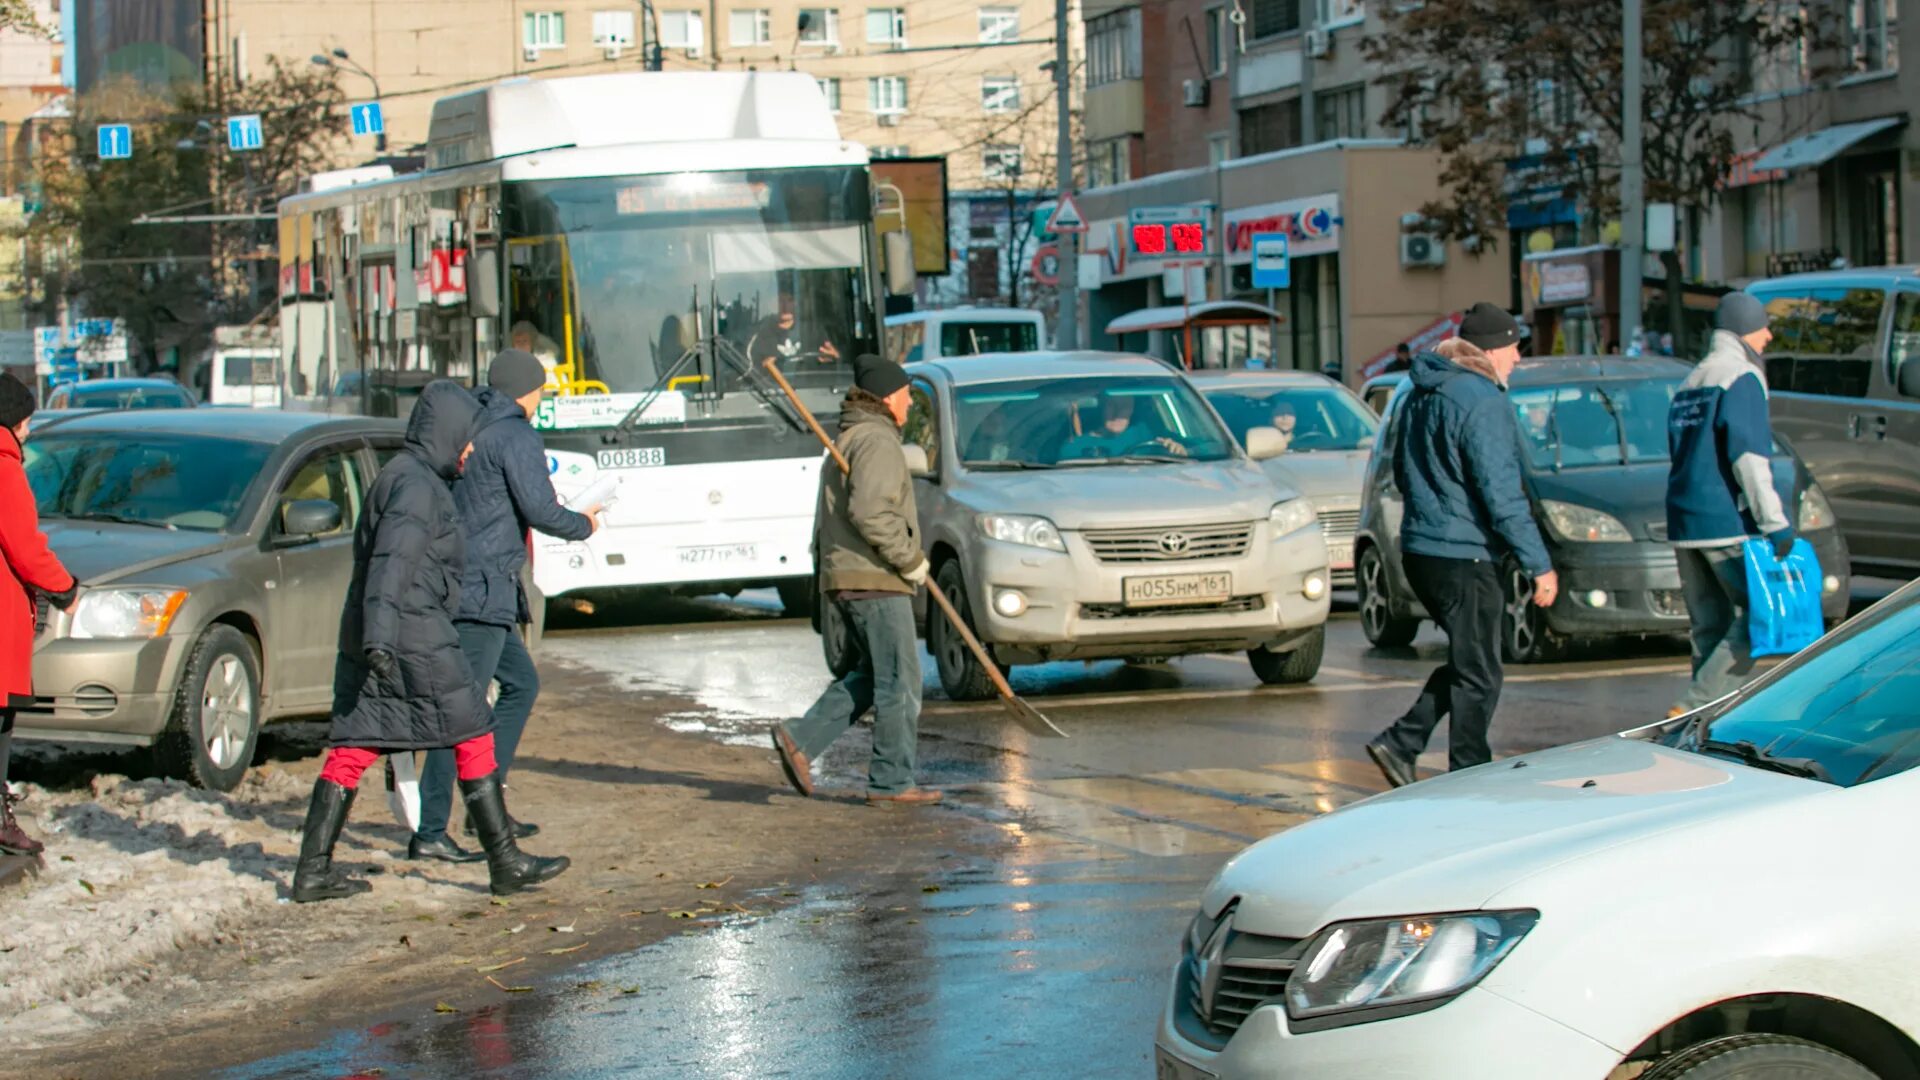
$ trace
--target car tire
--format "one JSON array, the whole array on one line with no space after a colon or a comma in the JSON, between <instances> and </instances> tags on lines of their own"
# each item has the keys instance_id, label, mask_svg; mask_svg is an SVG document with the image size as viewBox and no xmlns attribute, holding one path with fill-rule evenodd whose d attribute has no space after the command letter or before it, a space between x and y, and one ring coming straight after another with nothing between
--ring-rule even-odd
<instances>
[{"instance_id":1,"label":"car tire","mask_svg":"<svg viewBox=\"0 0 1920 1080\"><path fill-rule=\"evenodd\" d=\"M823 599L816 612L822 643L823 656L830 673L837 679L848 674L858 666L859 652L852 638L852 628L846 619L841 606Z\"/></svg>"},{"instance_id":2,"label":"car tire","mask_svg":"<svg viewBox=\"0 0 1920 1080\"><path fill-rule=\"evenodd\" d=\"M233 627L215 624L196 643L176 689L173 711L168 726L155 745L156 764L163 775L186 780L198 787L223 792L235 789L252 763L261 725L261 667L252 641Z\"/></svg>"},{"instance_id":3,"label":"car tire","mask_svg":"<svg viewBox=\"0 0 1920 1080\"><path fill-rule=\"evenodd\" d=\"M944 691L953 701L980 701L995 698L997 691L990 675L943 614L937 611L930 612L927 638L929 650L933 654ZM960 566L957 561L949 560L940 565L934 579L971 630L975 627Z\"/></svg>"},{"instance_id":4,"label":"car tire","mask_svg":"<svg viewBox=\"0 0 1920 1080\"><path fill-rule=\"evenodd\" d=\"M1552 662L1566 653L1567 639L1553 630L1548 622L1545 611L1532 603L1532 585L1530 577L1514 562L1503 563L1501 572L1503 604L1501 641L1502 657L1506 663L1529 664Z\"/></svg>"},{"instance_id":5,"label":"car tire","mask_svg":"<svg viewBox=\"0 0 1920 1080\"><path fill-rule=\"evenodd\" d=\"M1355 580L1363 632L1373 646L1385 648L1398 648L1411 644L1418 632L1420 620L1396 616L1392 609L1388 571L1379 547L1369 546L1362 551L1356 571Z\"/></svg>"},{"instance_id":6,"label":"car tire","mask_svg":"<svg viewBox=\"0 0 1920 1080\"><path fill-rule=\"evenodd\" d=\"M1691 1047L1658 1062L1640 1080L1765 1080L1790 1075L1798 1080L1875 1080L1876 1074L1850 1058L1815 1042L1778 1034L1744 1034L1711 1040Z\"/></svg>"},{"instance_id":7,"label":"car tire","mask_svg":"<svg viewBox=\"0 0 1920 1080\"><path fill-rule=\"evenodd\" d=\"M816 593L814 580L811 578L782 580L776 583L776 590L783 607L785 618L809 618L813 615Z\"/></svg>"},{"instance_id":8,"label":"car tire","mask_svg":"<svg viewBox=\"0 0 1920 1080\"><path fill-rule=\"evenodd\" d=\"M1325 624L1316 628L1288 652L1274 652L1262 646L1248 651L1249 662L1255 674L1267 685L1295 685L1310 682L1317 674L1322 662L1325 644Z\"/></svg>"}]
</instances>

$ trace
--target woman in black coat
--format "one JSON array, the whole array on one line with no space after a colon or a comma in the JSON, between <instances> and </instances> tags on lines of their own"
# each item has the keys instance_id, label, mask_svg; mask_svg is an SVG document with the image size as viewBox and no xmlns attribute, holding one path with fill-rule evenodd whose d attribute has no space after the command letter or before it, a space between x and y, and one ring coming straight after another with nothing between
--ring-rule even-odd
<instances>
[{"instance_id":1,"label":"woman in black coat","mask_svg":"<svg viewBox=\"0 0 1920 1080\"><path fill-rule=\"evenodd\" d=\"M329 755L312 793L292 893L296 903L332 899L367 891L371 886L332 867L331 852L347 817L360 777L383 753L453 748L463 798L485 849L493 894L507 895L556 876L569 865L565 857L541 858L520 853L509 827L493 758L493 716L460 647L453 622L460 600L465 547L451 489L469 452L480 414L475 398L455 382L440 380L426 386L409 419L403 450L382 469L369 492L354 541L354 571L341 622Z\"/></svg>"}]
</instances>

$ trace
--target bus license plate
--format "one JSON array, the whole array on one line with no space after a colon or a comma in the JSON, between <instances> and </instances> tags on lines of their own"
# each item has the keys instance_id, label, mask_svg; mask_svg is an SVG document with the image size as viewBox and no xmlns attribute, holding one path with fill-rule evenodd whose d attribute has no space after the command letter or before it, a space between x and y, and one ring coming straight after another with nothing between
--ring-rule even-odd
<instances>
[{"instance_id":1,"label":"bus license plate","mask_svg":"<svg viewBox=\"0 0 1920 1080\"><path fill-rule=\"evenodd\" d=\"M1123 582L1124 604L1129 607L1149 607L1224 602L1232 596L1232 579L1230 573L1205 573L1126 578Z\"/></svg>"},{"instance_id":2,"label":"bus license plate","mask_svg":"<svg viewBox=\"0 0 1920 1080\"><path fill-rule=\"evenodd\" d=\"M599 469L622 469L656 467L665 465L664 447L639 447L598 451L596 463Z\"/></svg>"},{"instance_id":3,"label":"bus license plate","mask_svg":"<svg viewBox=\"0 0 1920 1080\"><path fill-rule=\"evenodd\" d=\"M757 561L757 544L732 544L679 548L679 560L686 564L717 564Z\"/></svg>"}]
</instances>

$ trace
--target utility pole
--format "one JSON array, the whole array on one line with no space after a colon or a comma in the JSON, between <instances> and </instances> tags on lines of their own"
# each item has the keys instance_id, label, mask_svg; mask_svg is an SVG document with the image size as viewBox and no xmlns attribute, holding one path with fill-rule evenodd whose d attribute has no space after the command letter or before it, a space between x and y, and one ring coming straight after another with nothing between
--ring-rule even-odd
<instances>
[{"instance_id":1,"label":"utility pole","mask_svg":"<svg viewBox=\"0 0 1920 1080\"><path fill-rule=\"evenodd\" d=\"M1069 8L1071 0L1055 0L1055 71L1057 126L1057 173L1058 193L1062 203L1074 192L1074 150L1071 115L1071 81ZM1058 233L1058 306L1056 348L1077 350L1081 345L1078 321L1079 288L1078 275L1078 234L1068 231Z\"/></svg>"},{"instance_id":2,"label":"utility pole","mask_svg":"<svg viewBox=\"0 0 1920 1080\"><path fill-rule=\"evenodd\" d=\"M1645 222L1642 119L1642 0L1623 0L1623 105L1621 161L1621 222L1619 283L1620 295L1619 344L1623 351L1630 350L1641 325L1642 270Z\"/></svg>"}]
</instances>

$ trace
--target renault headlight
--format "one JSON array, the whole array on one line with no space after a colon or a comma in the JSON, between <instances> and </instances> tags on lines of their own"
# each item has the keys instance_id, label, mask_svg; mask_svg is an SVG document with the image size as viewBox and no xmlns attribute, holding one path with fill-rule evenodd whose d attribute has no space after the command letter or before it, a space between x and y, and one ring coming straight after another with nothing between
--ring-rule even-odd
<instances>
[{"instance_id":1,"label":"renault headlight","mask_svg":"<svg viewBox=\"0 0 1920 1080\"><path fill-rule=\"evenodd\" d=\"M984 533L991 539L1065 553L1066 547L1058 529L1051 521L1043 517L1027 515L987 513L979 518Z\"/></svg>"},{"instance_id":2,"label":"renault headlight","mask_svg":"<svg viewBox=\"0 0 1920 1080\"><path fill-rule=\"evenodd\" d=\"M89 591L80 597L73 612L68 633L69 637L79 639L150 639L165 634L188 594L184 591L123 589Z\"/></svg>"},{"instance_id":3,"label":"renault headlight","mask_svg":"<svg viewBox=\"0 0 1920 1080\"><path fill-rule=\"evenodd\" d=\"M1337 1027L1382 1018L1383 1009L1396 1016L1438 1007L1475 985L1514 948L1538 921L1538 911L1523 910L1409 917L1341 923L1330 926L1313 938L1287 983L1287 1010L1297 1032L1301 1021L1318 1021L1313 1028Z\"/></svg>"},{"instance_id":4,"label":"renault headlight","mask_svg":"<svg viewBox=\"0 0 1920 1080\"><path fill-rule=\"evenodd\" d=\"M1797 530L1803 533L1833 527L1838 519L1822 489L1818 484L1810 484L1803 493L1797 517Z\"/></svg>"},{"instance_id":5,"label":"renault headlight","mask_svg":"<svg viewBox=\"0 0 1920 1080\"><path fill-rule=\"evenodd\" d=\"M1540 504L1549 526L1560 539L1572 542L1626 542L1632 539L1631 534L1617 518L1600 511L1575 504L1543 499Z\"/></svg>"},{"instance_id":6,"label":"renault headlight","mask_svg":"<svg viewBox=\"0 0 1920 1080\"><path fill-rule=\"evenodd\" d=\"M1311 501L1304 498L1297 498L1274 505L1270 511L1270 522L1275 540L1284 537L1314 524L1318 519Z\"/></svg>"}]
</instances>

